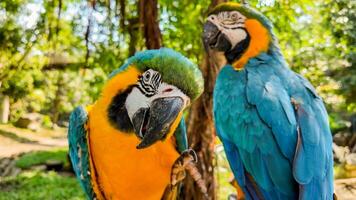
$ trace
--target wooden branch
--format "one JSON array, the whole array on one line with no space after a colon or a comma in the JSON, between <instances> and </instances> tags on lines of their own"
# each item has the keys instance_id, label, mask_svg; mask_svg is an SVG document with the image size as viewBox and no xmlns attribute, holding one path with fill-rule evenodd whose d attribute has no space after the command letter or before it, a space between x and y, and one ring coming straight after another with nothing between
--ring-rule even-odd
<instances>
[{"instance_id":1,"label":"wooden branch","mask_svg":"<svg viewBox=\"0 0 356 200\"><path fill-rule=\"evenodd\" d=\"M120 6L120 28L122 31L123 32L125 31L126 25L125 27L126 13L126 7L125 0L119 0Z\"/></svg>"},{"instance_id":2,"label":"wooden branch","mask_svg":"<svg viewBox=\"0 0 356 200\"><path fill-rule=\"evenodd\" d=\"M80 62L76 63L51 63L43 66L42 69L42 70L46 71L55 70L68 70L66 69L74 70L78 70L84 68L89 68L86 62Z\"/></svg>"},{"instance_id":3,"label":"wooden branch","mask_svg":"<svg viewBox=\"0 0 356 200\"><path fill-rule=\"evenodd\" d=\"M88 9L89 9L88 19L88 23L85 34L85 43L86 49L85 62L87 66L90 55L89 45L90 39L89 40L90 36L92 21L92 10L95 10L95 6L96 2L97 1L93 0L90 3L90 5Z\"/></svg>"},{"instance_id":4,"label":"wooden branch","mask_svg":"<svg viewBox=\"0 0 356 200\"><path fill-rule=\"evenodd\" d=\"M216 199L216 193L215 195L216 185L214 175L214 152L215 130L213 122L213 118L212 109L213 109L212 102L213 92L215 81L218 71L217 67L212 64L207 54L205 54L200 66L204 79L204 92L198 100L194 102L191 108L187 124L188 139L190 148L194 149L197 154L199 162L198 163L198 167L207 186L208 191L208 195L212 200ZM205 199L199 191L200 191L198 186L189 175L184 181L184 199L190 200L197 199ZM217 5L227 1L225 0L212 0L207 12L208 12Z\"/></svg>"},{"instance_id":5,"label":"wooden branch","mask_svg":"<svg viewBox=\"0 0 356 200\"><path fill-rule=\"evenodd\" d=\"M139 18L137 17L132 18L128 19L128 26L126 27L130 38L129 43L129 56L133 56L134 55L136 51L136 47L139 39L139 35L140 25Z\"/></svg>"},{"instance_id":6,"label":"wooden branch","mask_svg":"<svg viewBox=\"0 0 356 200\"><path fill-rule=\"evenodd\" d=\"M57 0L59 1L58 8L57 22L56 29L56 36L57 38L59 33L60 27L61 12L62 10L62 0Z\"/></svg>"},{"instance_id":7,"label":"wooden branch","mask_svg":"<svg viewBox=\"0 0 356 200\"><path fill-rule=\"evenodd\" d=\"M109 25L109 45L112 46L114 42L113 43L114 32L115 26L113 22L112 24L112 19L111 0L110 0L108 1L107 2L107 8L108 12L107 19L106 19Z\"/></svg>"},{"instance_id":8,"label":"wooden branch","mask_svg":"<svg viewBox=\"0 0 356 200\"><path fill-rule=\"evenodd\" d=\"M146 48L149 49L157 49L161 47L162 43L162 37L161 32L159 28L158 17L158 7L157 0L140 0L139 3L139 17L140 21L143 25L143 31L145 40Z\"/></svg>"}]
</instances>

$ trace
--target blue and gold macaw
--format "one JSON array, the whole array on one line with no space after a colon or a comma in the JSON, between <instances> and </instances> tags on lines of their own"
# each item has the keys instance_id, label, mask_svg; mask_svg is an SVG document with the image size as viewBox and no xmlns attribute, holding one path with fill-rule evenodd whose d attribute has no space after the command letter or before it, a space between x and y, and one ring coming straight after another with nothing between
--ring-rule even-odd
<instances>
[{"instance_id":1,"label":"blue and gold macaw","mask_svg":"<svg viewBox=\"0 0 356 200\"><path fill-rule=\"evenodd\" d=\"M149 50L138 53L127 61L125 65L112 72L103 88L99 99L92 105L86 108L80 107L76 108L71 115L68 134L69 144L69 152L75 173L89 199L115 199L126 200L137 199L156 200L161 199L166 187L170 184L172 166L179 157L179 154L187 149L186 135L184 121L182 117L183 110L200 95L203 89L203 78L198 68L182 55L172 50L164 48L157 50Z\"/></svg>"},{"instance_id":2,"label":"blue and gold macaw","mask_svg":"<svg viewBox=\"0 0 356 200\"><path fill-rule=\"evenodd\" d=\"M279 199L328 200L333 199L333 167L332 138L328 123L328 116L322 100L308 81L300 75L294 72L289 68L278 47L277 40L272 31L272 26L270 22L265 16L249 7L234 3L226 3L217 6L209 15L204 26L203 41L207 51L216 65L221 68L217 78L213 98L213 107L214 117L217 133L224 146L226 154L235 177L244 194L246 199L260 199L275 200Z\"/></svg>"}]
</instances>

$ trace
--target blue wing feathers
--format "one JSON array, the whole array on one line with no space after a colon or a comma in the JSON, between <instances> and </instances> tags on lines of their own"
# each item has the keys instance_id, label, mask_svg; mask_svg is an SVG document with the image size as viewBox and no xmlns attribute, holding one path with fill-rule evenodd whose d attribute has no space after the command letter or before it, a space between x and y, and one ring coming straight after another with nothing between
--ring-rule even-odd
<instances>
[{"instance_id":1,"label":"blue wing feathers","mask_svg":"<svg viewBox=\"0 0 356 200\"><path fill-rule=\"evenodd\" d=\"M243 164L240 157L239 152L236 148L235 145L227 140L225 142L223 138L222 139L222 140L227 158L230 164L230 166L234 174L236 180L243 191L245 195L245 199L248 200L253 200L257 199L257 195L253 192L253 188L246 178L245 176L245 172ZM221 131L217 130L219 134Z\"/></svg>"},{"instance_id":2,"label":"blue wing feathers","mask_svg":"<svg viewBox=\"0 0 356 200\"><path fill-rule=\"evenodd\" d=\"M333 190L332 177L332 152L331 148L332 140L327 118L327 113L322 101L311 84L307 80L281 65L285 62L276 62L268 56L261 54L260 58L250 60L245 69L237 72L230 66L226 66L221 70L216 82L214 93L214 119L220 138L224 138L223 143L228 142L229 154L228 158L236 177L241 173L240 166L255 179L266 199L296 199L298 195L300 199L332 199ZM292 99L300 103L297 111L293 108ZM321 194L315 198L316 193ZM232 165L239 160L237 165ZM236 147L231 148L232 144Z\"/></svg>"},{"instance_id":3,"label":"blue wing feathers","mask_svg":"<svg viewBox=\"0 0 356 200\"><path fill-rule=\"evenodd\" d=\"M242 164L238 150L235 148L233 143L226 141L225 142L222 138L226 155L227 155L229 161L234 161L230 163L230 167L231 167L235 177L237 180L240 186L245 186L245 179L244 168Z\"/></svg>"},{"instance_id":4,"label":"blue wing feathers","mask_svg":"<svg viewBox=\"0 0 356 200\"><path fill-rule=\"evenodd\" d=\"M238 148L241 161L246 169L253 177L257 182L262 183L260 189L263 193L270 194L267 196L274 196L271 192L276 186L268 172L268 169L272 169L282 171L291 170L289 162L281 153L278 146L274 140L269 127L260 119L255 106L247 104L246 91L241 85L246 84L246 74L229 80L235 80L228 85L229 92L222 93L216 92L214 98L214 109L219 105L220 110L215 110L215 117L217 130L223 129L223 133L219 133L220 138L225 137ZM218 95L220 96L228 94L229 93L237 99L242 99L244 106L235 107L233 102L228 102L224 104L220 104L220 98L215 97ZM285 179L284 183L293 180L292 176L288 176L275 173L274 176L279 176L283 179ZM269 156L277 156L277 159L268 163L261 159ZM290 187L287 191L293 190L293 186L287 184L286 187ZM219 91L220 86L218 81L215 90ZM235 73L227 72L231 77ZM281 182L278 177L274 177L275 180ZM280 196L289 196L281 193ZM284 162L285 164L280 165L280 162ZM241 83L236 83L237 79ZM279 170L284 167L286 169ZM278 154L281 155L278 159ZM234 161L230 161L232 164Z\"/></svg>"},{"instance_id":5,"label":"blue wing feathers","mask_svg":"<svg viewBox=\"0 0 356 200\"><path fill-rule=\"evenodd\" d=\"M87 131L85 127L88 117L86 112L83 107L78 107L70 114L70 120L68 132L69 148L69 153L71 160L73 168L82 188L83 188L89 200L94 197L94 193L91 185L90 176L90 170L89 151L87 143Z\"/></svg>"},{"instance_id":6,"label":"blue wing feathers","mask_svg":"<svg viewBox=\"0 0 356 200\"><path fill-rule=\"evenodd\" d=\"M273 132L276 136L276 140L285 156L292 160L294 155L296 138L296 134L292 133L296 131L295 124L290 124L288 118L280 115L285 113L284 109L279 101L286 101L290 102L290 100L283 96L287 93L281 89L280 90L281 84L277 76L272 75L271 80L267 80L260 88L259 85L253 84L252 80L258 79L262 80L267 79L258 75L260 73L254 73L250 74L250 71L258 70L254 68L250 70L248 70L248 80L247 85L249 86L246 91L248 100L248 102L256 106L258 113L263 120L268 126L272 128ZM268 66L262 66L261 68L263 69Z\"/></svg>"}]
</instances>

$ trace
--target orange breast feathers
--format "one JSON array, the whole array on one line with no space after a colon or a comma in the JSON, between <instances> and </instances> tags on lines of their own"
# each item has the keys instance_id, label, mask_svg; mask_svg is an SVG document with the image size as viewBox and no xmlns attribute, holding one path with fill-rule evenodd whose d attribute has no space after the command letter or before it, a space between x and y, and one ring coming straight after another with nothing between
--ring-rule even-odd
<instances>
[{"instance_id":1,"label":"orange breast feathers","mask_svg":"<svg viewBox=\"0 0 356 200\"><path fill-rule=\"evenodd\" d=\"M261 53L262 52L267 52L271 39L271 37L268 31L258 20L252 19L248 19L245 21L245 25L246 29L250 36L250 43L246 51L239 60L235 61L232 65L237 70L241 70L248 61L251 58L255 57Z\"/></svg>"},{"instance_id":2,"label":"orange breast feathers","mask_svg":"<svg viewBox=\"0 0 356 200\"><path fill-rule=\"evenodd\" d=\"M102 194L106 199L115 199L124 200L139 199L156 200L161 198L165 188L170 183L170 176L172 165L179 155L175 148L175 143L172 138L168 139L164 142L159 142L145 149L136 150L136 146L139 144L139 140L134 133L124 133L112 127L107 116L107 109L113 97L121 90L123 90L137 81L139 73L135 68L129 67L126 71L122 72L111 79L104 88L102 95L89 112L89 141L92 164L92 178L95 175Z\"/></svg>"}]
</instances>

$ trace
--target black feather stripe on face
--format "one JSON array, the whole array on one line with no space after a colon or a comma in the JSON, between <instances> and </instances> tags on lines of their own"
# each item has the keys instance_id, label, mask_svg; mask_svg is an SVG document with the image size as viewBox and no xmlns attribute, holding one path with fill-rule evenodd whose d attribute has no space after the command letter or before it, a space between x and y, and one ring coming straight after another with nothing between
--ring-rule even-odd
<instances>
[{"instance_id":1,"label":"black feather stripe on face","mask_svg":"<svg viewBox=\"0 0 356 200\"><path fill-rule=\"evenodd\" d=\"M155 73L153 76L152 81L153 87L154 85L155 90L157 90L161 82L161 75L159 73Z\"/></svg>"},{"instance_id":2,"label":"black feather stripe on face","mask_svg":"<svg viewBox=\"0 0 356 200\"><path fill-rule=\"evenodd\" d=\"M133 87L128 87L125 91L121 93L116 95L112 100L107 111L109 120L112 125L122 131L127 132L133 132L133 126L129 117L125 104L128 94L131 92Z\"/></svg>"},{"instance_id":3,"label":"black feather stripe on face","mask_svg":"<svg viewBox=\"0 0 356 200\"><path fill-rule=\"evenodd\" d=\"M156 94L158 90L158 88L161 83L161 76L158 72L154 72L150 77L150 78L145 80L145 76L148 71L146 71L143 75L139 77L138 83L135 85L141 92L143 94L147 97L150 97Z\"/></svg>"},{"instance_id":4,"label":"black feather stripe on face","mask_svg":"<svg viewBox=\"0 0 356 200\"><path fill-rule=\"evenodd\" d=\"M225 55L228 62L231 63L241 58L243 54L247 49L249 45L250 41L250 36L248 32L245 28L239 28L242 29L246 32L247 35L246 38L237 44L234 48L230 50L225 52Z\"/></svg>"}]
</instances>

